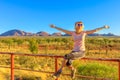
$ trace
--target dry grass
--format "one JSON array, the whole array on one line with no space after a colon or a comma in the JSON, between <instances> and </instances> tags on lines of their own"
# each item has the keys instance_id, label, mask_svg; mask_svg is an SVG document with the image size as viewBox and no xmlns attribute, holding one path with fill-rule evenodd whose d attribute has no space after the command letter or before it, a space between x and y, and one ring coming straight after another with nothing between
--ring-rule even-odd
<instances>
[{"instance_id":1,"label":"dry grass","mask_svg":"<svg viewBox=\"0 0 120 80\"><path fill-rule=\"evenodd\" d=\"M99 54L99 50L89 50L89 53L86 49L86 57L97 58L120 58L120 50L112 50L111 52L109 49L107 55L105 50L101 50ZM37 72L32 72L20 70L15 70L15 75L18 77L23 77L30 78L31 76L37 78L35 77L40 77L41 79L42 80L54 80L53 77L52 79L50 74L48 74ZM23 47L16 45L10 47L10 48L5 44L0 43L0 52L7 52L22 53L28 53L32 54L31 53L29 49L28 46L21 46ZM69 48L68 50L64 49L60 50L62 49L59 50L59 46L58 49L48 49L48 48L41 50L41 48L38 52L38 54L42 54L55 55L60 55L64 56L66 54L71 52L71 51ZM50 61L54 61L47 58L48 59L44 58L44 59L35 58L39 61L43 61L40 64L39 68L41 68L36 70L41 70L54 71L53 66L51 68L50 64L53 65L54 65L54 63ZM9 69L4 68L0 68L0 80L8 80L8 78L10 74L10 73ZM80 64L86 64L92 62L90 61L87 62L85 61L76 60L73 65L77 68L79 65ZM70 77L61 75L60 79L58 80L73 80ZM115 63L109 63L97 61L102 64L107 64L109 67L109 65L112 66L112 65L116 67L119 66ZM18 67L25 67L26 65L30 66L30 65L29 63L24 65L24 66L17 63L15 66ZM60 59L58 61L60 67L62 59ZM70 71L69 70L65 68L64 70L66 70L65 73L68 71L69 74ZM53 44L59 44L57 43L53 42L55 43ZM0 58L2 59L3 57L1 56ZM36 63L31 63L31 64L35 64ZM22 60L25 58L21 58ZM45 44L47 44L46 42ZM8 60L8 57L7 58Z\"/></svg>"}]
</instances>

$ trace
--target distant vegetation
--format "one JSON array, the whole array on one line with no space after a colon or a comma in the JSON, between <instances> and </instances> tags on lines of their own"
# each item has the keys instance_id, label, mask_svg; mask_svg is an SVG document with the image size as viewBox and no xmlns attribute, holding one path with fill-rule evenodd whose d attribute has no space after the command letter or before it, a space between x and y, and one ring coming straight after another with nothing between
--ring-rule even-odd
<instances>
[{"instance_id":1,"label":"distant vegetation","mask_svg":"<svg viewBox=\"0 0 120 80\"><path fill-rule=\"evenodd\" d=\"M42 51L55 50L72 50L73 46L73 41L71 37L33 37L35 36L27 37L20 37L15 36L11 37L1 37L0 42L0 47L1 51L4 50L9 51L13 49L15 50L12 52L17 52L18 50L18 53L20 48L21 49L26 49L26 51L30 52L35 53L39 53L42 49ZM120 50L120 38L118 37L87 37L86 40L86 50L88 54L92 52L90 51L93 50L95 51L92 53L96 53L96 50L99 54L103 53L103 50L105 54L108 54L110 51L115 50ZM23 51L20 51L20 52L24 52ZM25 54L26 53L28 52L25 52Z\"/></svg>"}]
</instances>

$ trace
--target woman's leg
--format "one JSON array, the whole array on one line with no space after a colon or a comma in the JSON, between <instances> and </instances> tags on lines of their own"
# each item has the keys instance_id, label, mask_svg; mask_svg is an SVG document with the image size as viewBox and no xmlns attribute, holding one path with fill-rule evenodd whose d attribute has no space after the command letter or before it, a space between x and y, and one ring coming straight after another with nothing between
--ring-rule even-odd
<instances>
[{"instance_id":1,"label":"woman's leg","mask_svg":"<svg viewBox=\"0 0 120 80\"><path fill-rule=\"evenodd\" d=\"M62 64L60 68L57 72L55 72L53 76L59 77L62 72L63 67L66 66L66 65L69 66L69 64L65 63L69 61L71 57L71 54L67 54L64 56L64 60L62 61ZM72 65L70 64L70 65Z\"/></svg>"},{"instance_id":2,"label":"woman's leg","mask_svg":"<svg viewBox=\"0 0 120 80\"><path fill-rule=\"evenodd\" d=\"M64 59L62 62L61 68L59 69L62 69L65 65L66 67L66 61L68 60Z\"/></svg>"},{"instance_id":3,"label":"woman's leg","mask_svg":"<svg viewBox=\"0 0 120 80\"><path fill-rule=\"evenodd\" d=\"M71 78L74 79L75 77L76 69L71 65L67 67L71 70Z\"/></svg>"},{"instance_id":4,"label":"woman's leg","mask_svg":"<svg viewBox=\"0 0 120 80\"><path fill-rule=\"evenodd\" d=\"M66 65L66 59L64 59L61 66L59 70L52 75L56 77L58 78L62 72L63 67Z\"/></svg>"}]
</instances>

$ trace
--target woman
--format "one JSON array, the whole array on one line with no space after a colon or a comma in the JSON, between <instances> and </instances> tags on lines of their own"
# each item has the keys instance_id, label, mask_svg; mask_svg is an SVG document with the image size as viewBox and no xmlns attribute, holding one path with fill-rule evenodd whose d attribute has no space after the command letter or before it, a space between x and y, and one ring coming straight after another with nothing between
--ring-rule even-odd
<instances>
[{"instance_id":1,"label":"woman","mask_svg":"<svg viewBox=\"0 0 120 80\"><path fill-rule=\"evenodd\" d=\"M72 36L74 41L74 46L72 51L71 52L71 53L65 55L64 58L61 68L56 72L55 72L53 76L57 78L59 77L61 73L63 68L65 65L71 69L71 78L73 78L74 80L75 76L76 69L71 65L73 60L78 59L79 59L85 56L85 37L87 34L91 34L100 30L109 28L109 26L105 26L98 28L97 28L93 30L86 31L82 30L84 29L84 26L82 22L80 21L81 22L76 22L75 25L75 31L71 31L65 30L61 28L57 27L52 24L52 25L49 26L52 28L54 28L63 32Z\"/></svg>"}]
</instances>

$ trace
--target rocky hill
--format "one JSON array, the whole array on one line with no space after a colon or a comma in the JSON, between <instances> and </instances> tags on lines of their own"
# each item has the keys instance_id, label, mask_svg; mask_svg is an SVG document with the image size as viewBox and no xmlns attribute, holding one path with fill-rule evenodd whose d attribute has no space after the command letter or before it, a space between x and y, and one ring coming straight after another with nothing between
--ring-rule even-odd
<instances>
[{"instance_id":1,"label":"rocky hill","mask_svg":"<svg viewBox=\"0 0 120 80\"><path fill-rule=\"evenodd\" d=\"M1 34L0 35L1 36L70 36L67 34L61 34L60 32L56 33L50 34L44 31L41 31L36 33L26 32L21 30L15 29L11 30L5 32ZM91 34L87 36L117 36L111 33L105 34L101 34L93 33L95 34Z\"/></svg>"},{"instance_id":2,"label":"rocky hill","mask_svg":"<svg viewBox=\"0 0 120 80\"><path fill-rule=\"evenodd\" d=\"M34 34L20 30L14 29L12 30L10 30L5 32L1 34L0 35L1 36L26 36L29 35L27 36L32 35Z\"/></svg>"},{"instance_id":3,"label":"rocky hill","mask_svg":"<svg viewBox=\"0 0 120 80\"><path fill-rule=\"evenodd\" d=\"M41 36L49 36L50 34L46 32L42 31L38 32L37 31L36 35Z\"/></svg>"}]
</instances>

